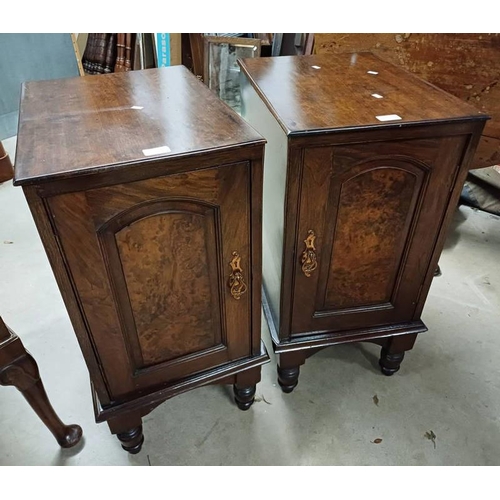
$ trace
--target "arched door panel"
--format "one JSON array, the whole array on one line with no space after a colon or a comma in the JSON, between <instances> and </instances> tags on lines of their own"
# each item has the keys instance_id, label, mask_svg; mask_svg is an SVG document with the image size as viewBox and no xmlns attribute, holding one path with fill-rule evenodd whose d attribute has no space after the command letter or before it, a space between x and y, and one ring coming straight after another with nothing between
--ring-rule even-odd
<instances>
[{"instance_id":1,"label":"arched door panel","mask_svg":"<svg viewBox=\"0 0 500 500\"><path fill-rule=\"evenodd\" d=\"M452 186L454 178L448 174L456 170L465 139L460 137L311 148L304 149L295 257L292 321L292 335L299 335L314 331L343 331L412 321L415 307L447 203L447 197L442 197L443 185ZM441 147L440 141L451 142L448 148ZM443 156L443 150L454 153Z\"/></svg>"}]
</instances>

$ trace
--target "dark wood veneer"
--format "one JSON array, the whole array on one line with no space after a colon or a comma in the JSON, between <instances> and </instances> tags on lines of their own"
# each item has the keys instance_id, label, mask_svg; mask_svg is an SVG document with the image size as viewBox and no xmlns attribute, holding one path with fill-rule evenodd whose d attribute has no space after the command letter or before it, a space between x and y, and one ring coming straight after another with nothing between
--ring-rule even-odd
<instances>
[{"instance_id":1,"label":"dark wood veneer","mask_svg":"<svg viewBox=\"0 0 500 500\"><path fill-rule=\"evenodd\" d=\"M400 68L377 57L368 51L350 54L298 56L246 59L240 62L243 71L286 134L290 136L308 136L336 131L358 130L362 128L393 128L394 122L379 122L375 116L398 114L402 119L398 124L418 125L424 122L443 123L483 120L488 117L466 103L431 84ZM375 98L372 94L380 94L383 98Z\"/></svg>"},{"instance_id":2,"label":"dark wood veneer","mask_svg":"<svg viewBox=\"0 0 500 500\"><path fill-rule=\"evenodd\" d=\"M264 185L264 207L273 205L273 217L264 218L264 263L265 309L279 361L278 381L285 392L291 392L298 382L299 368L310 355L325 347L341 343L367 341L382 345L380 364L383 374L391 375L397 371L406 351L412 348L418 334L427 330L420 318L450 220L487 116L452 96L369 53L320 56L286 57L239 61L244 75L242 85L243 117L268 139ZM381 122L376 117L398 114L399 118Z\"/></svg>"},{"instance_id":3,"label":"dark wood veneer","mask_svg":"<svg viewBox=\"0 0 500 500\"><path fill-rule=\"evenodd\" d=\"M15 183L22 185L67 307L90 372L97 421L106 421L129 453L139 452L143 442L141 418L163 401L188 390L211 383L234 383L235 399L240 409L248 409L253 401L261 365L269 359L260 338L262 161L264 140L184 68L174 67L164 70L151 70L114 75L26 84L22 99L18 145L18 166ZM235 252L239 260L239 280L245 282L236 298L231 284ZM169 147L150 157L144 155L143 150L165 146Z\"/></svg>"}]
</instances>

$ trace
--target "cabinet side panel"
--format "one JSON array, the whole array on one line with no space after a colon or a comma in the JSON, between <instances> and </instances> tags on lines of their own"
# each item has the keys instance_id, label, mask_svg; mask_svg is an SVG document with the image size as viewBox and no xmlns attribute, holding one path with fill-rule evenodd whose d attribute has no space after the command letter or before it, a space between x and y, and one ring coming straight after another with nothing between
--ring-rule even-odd
<instances>
[{"instance_id":1,"label":"cabinet side panel","mask_svg":"<svg viewBox=\"0 0 500 500\"><path fill-rule=\"evenodd\" d=\"M463 185L465 181L484 128L484 122L480 122L475 125L470 134L464 142L463 155L458 172L453 182L445 214L442 220L439 235L436 241L429 264L427 269L425 278L414 314L414 318L419 318L422 313L429 290L434 276L434 272L437 265L447 237L449 228L461 194Z\"/></svg>"},{"instance_id":2,"label":"cabinet side panel","mask_svg":"<svg viewBox=\"0 0 500 500\"><path fill-rule=\"evenodd\" d=\"M284 215L287 163L287 137L276 120L243 74L242 75L241 89L242 101L242 116L267 140L264 163L263 221L263 280L273 316L278 328L280 319L280 301L282 270L283 250Z\"/></svg>"},{"instance_id":3,"label":"cabinet side panel","mask_svg":"<svg viewBox=\"0 0 500 500\"><path fill-rule=\"evenodd\" d=\"M98 362L96 352L85 323L61 249L51 225L49 215L43 200L39 197L36 187L23 187L23 191L26 198L49 261L68 313L92 380L93 385L98 394L101 404L109 404L110 398L104 375Z\"/></svg>"}]
</instances>

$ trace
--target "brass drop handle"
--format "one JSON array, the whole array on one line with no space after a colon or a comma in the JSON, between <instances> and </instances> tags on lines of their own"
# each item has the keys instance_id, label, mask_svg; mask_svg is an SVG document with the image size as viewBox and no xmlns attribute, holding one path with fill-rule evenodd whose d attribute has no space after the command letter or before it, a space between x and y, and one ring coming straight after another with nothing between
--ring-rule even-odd
<instances>
[{"instance_id":1,"label":"brass drop handle","mask_svg":"<svg viewBox=\"0 0 500 500\"><path fill-rule=\"evenodd\" d=\"M312 272L317 268L317 262L315 242L316 236L313 230L309 230L308 235L304 242L306 246L305 250L302 253L301 263L303 272L306 277L310 277Z\"/></svg>"},{"instance_id":2,"label":"brass drop handle","mask_svg":"<svg viewBox=\"0 0 500 500\"><path fill-rule=\"evenodd\" d=\"M230 275L228 283L230 290L231 295L238 301L247 290L247 286L244 280L240 262L241 262L241 257L237 252L233 252L233 257L229 264L231 267L232 271Z\"/></svg>"}]
</instances>

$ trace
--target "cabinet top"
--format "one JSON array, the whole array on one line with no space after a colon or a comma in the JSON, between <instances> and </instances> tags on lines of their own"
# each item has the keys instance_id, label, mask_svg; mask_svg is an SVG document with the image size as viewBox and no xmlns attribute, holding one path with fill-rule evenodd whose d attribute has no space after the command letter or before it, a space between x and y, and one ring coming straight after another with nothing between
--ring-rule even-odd
<instances>
[{"instance_id":1,"label":"cabinet top","mask_svg":"<svg viewBox=\"0 0 500 500\"><path fill-rule=\"evenodd\" d=\"M15 168L15 183L19 185L30 184L122 168L127 164L136 169L138 163L148 163L206 151L223 150L253 143L264 143L264 139L183 66L103 75L24 83L22 88Z\"/></svg>"},{"instance_id":2,"label":"cabinet top","mask_svg":"<svg viewBox=\"0 0 500 500\"><path fill-rule=\"evenodd\" d=\"M404 70L382 60L368 52L347 54L298 56L246 59L239 61L242 70L287 134L305 135L309 133L361 128L396 127L425 122L447 122L459 120L485 120L489 117L468 104Z\"/></svg>"}]
</instances>

